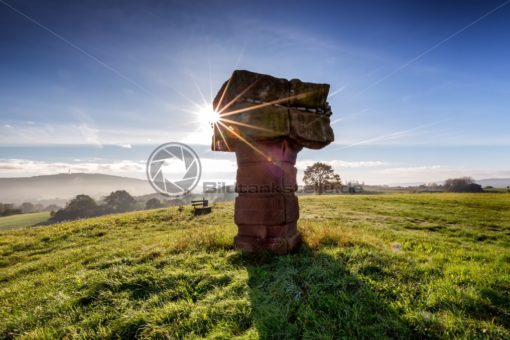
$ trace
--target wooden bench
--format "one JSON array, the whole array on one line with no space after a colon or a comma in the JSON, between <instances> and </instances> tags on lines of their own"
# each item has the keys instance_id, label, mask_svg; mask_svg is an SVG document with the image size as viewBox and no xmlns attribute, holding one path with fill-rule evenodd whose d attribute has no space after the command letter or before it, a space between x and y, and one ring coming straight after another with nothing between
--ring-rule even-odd
<instances>
[{"instance_id":1,"label":"wooden bench","mask_svg":"<svg viewBox=\"0 0 510 340\"><path fill-rule=\"evenodd\" d=\"M194 216L196 216L208 214L211 212L211 208L213 207L208 206L208 200L203 199L201 200L192 200L191 203L194 209Z\"/></svg>"}]
</instances>

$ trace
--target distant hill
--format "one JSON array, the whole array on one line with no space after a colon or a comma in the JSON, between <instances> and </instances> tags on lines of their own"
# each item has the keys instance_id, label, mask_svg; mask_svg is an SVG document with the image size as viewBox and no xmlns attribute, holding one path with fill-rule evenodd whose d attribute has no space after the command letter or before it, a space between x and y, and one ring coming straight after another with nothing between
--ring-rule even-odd
<instances>
[{"instance_id":1,"label":"distant hill","mask_svg":"<svg viewBox=\"0 0 510 340\"><path fill-rule=\"evenodd\" d=\"M86 194L96 198L107 195L113 191L118 190L126 190L133 196L149 194L155 192L146 180L101 174L72 173L74 174L60 174L28 177L8 178L0 178L0 202L13 203L20 203L26 201L34 202L39 201L66 200L80 194Z\"/></svg>"},{"instance_id":2,"label":"distant hill","mask_svg":"<svg viewBox=\"0 0 510 340\"><path fill-rule=\"evenodd\" d=\"M475 182L479 184L483 187L487 186L491 186L497 188L505 188L510 185L510 178L491 178L493 179L489 179L475 180Z\"/></svg>"},{"instance_id":3,"label":"distant hill","mask_svg":"<svg viewBox=\"0 0 510 340\"><path fill-rule=\"evenodd\" d=\"M475 183L482 185L482 187L488 186L492 186L496 188L505 188L510 185L510 178L490 178L488 179L482 179L478 180L474 179ZM413 187L421 185L426 184L426 182L414 182L410 183L395 183L387 185L387 187ZM440 185L444 184L444 180L442 181L436 181L435 183L439 185ZM378 188L380 186L374 185Z\"/></svg>"}]
</instances>

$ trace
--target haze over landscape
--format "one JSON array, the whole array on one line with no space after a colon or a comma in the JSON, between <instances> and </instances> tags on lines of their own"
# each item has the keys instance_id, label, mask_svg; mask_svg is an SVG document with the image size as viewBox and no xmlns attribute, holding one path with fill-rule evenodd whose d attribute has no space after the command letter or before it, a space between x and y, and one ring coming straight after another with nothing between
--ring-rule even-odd
<instances>
[{"instance_id":1,"label":"haze over landscape","mask_svg":"<svg viewBox=\"0 0 510 340\"><path fill-rule=\"evenodd\" d=\"M202 159L203 179L233 182L236 168L234 154L210 152L210 130L207 119L213 94L234 69L247 69L287 78L298 78L331 84L329 101L333 109L332 123L336 142L322 150L300 152L297 165L299 181L305 167L318 160L330 163L344 180L357 180L372 184L440 182L450 177L471 176L477 179L510 177L510 159L507 155L510 144L510 85L509 6L503 6L501 1L472 1L374 2L367 12L365 1L319 2L274 2L224 1L192 2L171 1L127 2L121 7L101 1L75 2L0 1L0 38L2 51L0 58L0 177L18 177L64 173L99 173L144 179L146 158L157 145L171 141L186 142L194 148Z\"/></svg>"}]
</instances>

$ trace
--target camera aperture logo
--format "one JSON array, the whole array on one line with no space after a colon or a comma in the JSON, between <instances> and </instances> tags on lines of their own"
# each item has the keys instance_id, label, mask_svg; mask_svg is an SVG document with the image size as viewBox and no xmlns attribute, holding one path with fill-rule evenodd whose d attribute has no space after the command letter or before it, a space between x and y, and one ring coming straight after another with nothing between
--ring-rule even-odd
<instances>
[{"instance_id":1,"label":"camera aperture logo","mask_svg":"<svg viewBox=\"0 0 510 340\"><path fill-rule=\"evenodd\" d=\"M199 181L201 176L201 165L200 160L195 151L188 146L184 144L176 142L172 142L161 145L153 151L148 160L146 169L148 179L153 188L159 193L168 196L178 196L185 195L195 188Z\"/></svg>"}]
</instances>

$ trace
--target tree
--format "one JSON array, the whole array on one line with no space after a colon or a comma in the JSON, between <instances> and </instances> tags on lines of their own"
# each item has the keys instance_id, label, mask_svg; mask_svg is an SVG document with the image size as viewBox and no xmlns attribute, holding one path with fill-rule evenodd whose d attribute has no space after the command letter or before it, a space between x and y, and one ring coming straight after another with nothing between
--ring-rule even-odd
<instances>
[{"instance_id":1,"label":"tree","mask_svg":"<svg viewBox=\"0 0 510 340\"><path fill-rule=\"evenodd\" d=\"M145 209L155 209L160 208L163 206L160 201L156 198L151 198L146 202Z\"/></svg>"},{"instance_id":2,"label":"tree","mask_svg":"<svg viewBox=\"0 0 510 340\"><path fill-rule=\"evenodd\" d=\"M20 214L23 212L19 209L15 209L13 204L4 204L0 203L0 216L8 216L13 215Z\"/></svg>"},{"instance_id":3,"label":"tree","mask_svg":"<svg viewBox=\"0 0 510 340\"><path fill-rule=\"evenodd\" d=\"M59 210L55 212L51 218L52 221L59 221L72 220L82 218L97 216L102 213L101 209L91 197L87 195L78 195L68 203L65 208Z\"/></svg>"},{"instance_id":4,"label":"tree","mask_svg":"<svg viewBox=\"0 0 510 340\"><path fill-rule=\"evenodd\" d=\"M319 194L319 195L323 193L325 189L339 189L341 185L341 180L339 175L334 173L334 171L331 165L326 164L319 162L317 162L312 165L307 167L304 172L303 180L307 186L313 188L315 192Z\"/></svg>"},{"instance_id":5,"label":"tree","mask_svg":"<svg viewBox=\"0 0 510 340\"><path fill-rule=\"evenodd\" d=\"M108 196L104 199L106 212L113 213L118 213L132 211L136 209L136 201L129 193L124 190L120 190L113 192Z\"/></svg>"},{"instance_id":6,"label":"tree","mask_svg":"<svg viewBox=\"0 0 510 340\"><path fill-rule=\"evenodd\" d=\"M341 179L339 175L338 174L334 174L331 182L332 186L336 193L340 192L341 190Z\"/></svg>"},{"instance_id":7,"label":"tree","mask_svg":"<svg viewBox=\"0 0 510 340\"><path fill-rule=\"evenodd\" d=\"M51 204L49 205L43 209L41 210L46 211L52 212L50 211L56 211L60 209L61 208L57 205L55 204Z\"/></svg>"},{"instance_id":8,"label":"tree","mask_svg":"<svg viewBox=\"0 0 510 340\"><path fill-rule=\"evenodd\" d=\"M446 179L444 186L446 192L483 192L483 189L481 185L474 183L474 180L470 177L464 177L460 178Z\"/></svg>"},{"instance_id":9,"label":"tree","mask_svg":"<svg viewBox=\"0 0 510 340\"><path fill-rule=\"evenodd\" d=\"M35 212L35 207L32 203L28 202L23 202L20 207L22 213L30 213Z\"/></svg>"}]
</instances>

